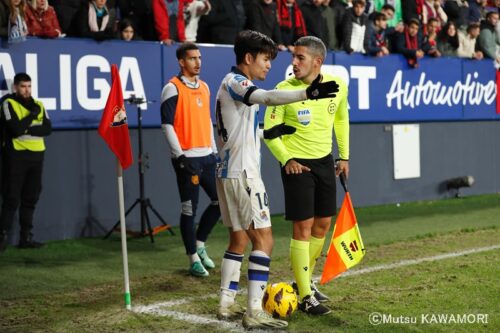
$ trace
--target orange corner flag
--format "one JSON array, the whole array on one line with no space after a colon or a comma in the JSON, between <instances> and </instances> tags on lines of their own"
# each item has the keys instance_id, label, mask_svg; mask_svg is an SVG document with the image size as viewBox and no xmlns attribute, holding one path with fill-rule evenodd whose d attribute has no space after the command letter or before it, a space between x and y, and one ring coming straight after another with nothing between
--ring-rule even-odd
<instances>
[{"instance_id":1,"label":"orange corner flag","mask_svg":"<svg viewBox=\"0 0 500 333\"><path fill-rule=\"evenodd\" d=\"M98 131L113 152L117 157L123 169L128 168L133 162L132 152L126 114L124 104L121 82L117 67L114 63L111 68L112 82L110 91L99 126Z\"/></svg>"},{"instance_id":2,"label":"orange corner flag","mask_svg":"<svg viewBox=\"0 0 500 333\"><path fill-rule=\"evenodd\" d=\"M346 191L344 201L337 218L323 271L321 278L320 283L323 284L331 280L338 275L357 264L361 261L365 254L365 251L350 196L345 186Z\"/></svg>"}]
</instances>

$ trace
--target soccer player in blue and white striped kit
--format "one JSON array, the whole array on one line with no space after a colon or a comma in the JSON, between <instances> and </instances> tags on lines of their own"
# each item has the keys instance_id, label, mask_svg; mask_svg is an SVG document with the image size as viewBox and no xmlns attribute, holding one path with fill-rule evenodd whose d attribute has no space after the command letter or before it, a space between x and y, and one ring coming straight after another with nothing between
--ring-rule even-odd
<instances>
[{"instance_id":1,"label":"soccer player in blue and white striped kit","mask_svg":"<svg viewBox=\"0 0 500 333\"><path fill-rule=\"evenodd\" d=\"M279 105L304 100L331 97L337 90L336 82L320 83L317 79L306 89L292 91L264 90L254 85L252 79L264 80L271 67L271 61L276 57L277 51L276 45L269 37L254 31L247 30L239 33L234 45L237 63L224 78L218 90L216 111L217 127L217 145L221 160L217 167L216 185L223 222L229 228L230 236L229 246L224 255L221 267L221 295L217 318L222 319L234 319L243 315L243 327L248 328L283 328L289 325L286 321L275 319L262 309L262 299L269 276L270 256L273 246L268 199L260 172L260 131L258 127L258 104L271 105ZM245 250L250 240L252 244L248 270L248 303L246 312L235 300L239 281L241 264ZM264 138L269 139L285 134L293 134L294 128L279 124L263 132Z\"/></svg>"}]
</instances>

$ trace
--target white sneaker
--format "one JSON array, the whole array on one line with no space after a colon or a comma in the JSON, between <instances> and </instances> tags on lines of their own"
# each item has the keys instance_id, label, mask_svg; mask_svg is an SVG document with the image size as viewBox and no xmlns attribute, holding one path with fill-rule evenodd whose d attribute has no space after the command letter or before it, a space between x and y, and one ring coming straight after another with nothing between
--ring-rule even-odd
<instances>
[{"instance_id":1,"label":"white sneaker","mask_svg":"<svg viewBox=\"0 0 500 333\"><path fill-rule=\"evenodd\" d=\"M227 320L240 319L245 313L246 309L242 306L237 303L234 303L227 307L225 307L219 306L217 317L220 320Z\"/></svg>"},{"instance_id":2,"label":"white sneaker","mask_svg":"<svg viewBox=\"0 0 500 333\"><path fill-rule=\"evenodd\" d=\"M278 319L274 319L270 314L262 310L260 310L250 316L247 312L243 317L242 323L245 329L251 329L257 328L272 329L276 329L285 328L288 326L288 322L283 320Z\"/></svg>"}]
</instances>

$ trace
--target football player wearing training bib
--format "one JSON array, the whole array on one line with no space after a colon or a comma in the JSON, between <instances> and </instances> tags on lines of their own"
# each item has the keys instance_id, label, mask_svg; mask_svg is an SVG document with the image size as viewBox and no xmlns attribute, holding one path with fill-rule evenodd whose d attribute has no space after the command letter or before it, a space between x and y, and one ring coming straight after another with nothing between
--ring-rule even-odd
<instances>
[{"instance_id":1,"label":"football player wearing training bib","mask_svg":"<svg viewBox=\"0 0 500 333\"><path fill-rule=\"evenodd\" d=\"M208 255L205 246L205 241L219 218L220 214L215 184L216 149L210 112L210 92L207 84L199 79L201 64L201 55L198 47L192 43L184 43L179 46L176 53L180 68L180 74L172 78L162 91L161 118L163 131L171 150L172 162L176 175L181 204L180 229L186 252L190 260L189 273L197 277L205 277L209 275L207 270L216 267ZM211 200L200 218L198 228L195 228L195 218L201 186Z\"/></svg>"},{"instance_id":2,"label":"football player wearing training bib","mask_svg":"<svg viewBox=\"0 0 500 333\"><path fill-rule=\"evenodd\" d=\"M326 48L320 39L310 36L298 38L295 44L292 63L295 76L279 83L276 88L280 91L294 91L303 89L320 76L322 82L337 82L339 87L336 96L327 99L303 101L267 108L265 115L264 128L269 129L279 124L295 127L296 131L291 135L278 139L265 140L269 148L281 165L281 173L285 196L285 211L286 219L293 221L293 234L290 246L291 262L300 298L299 309L311 315L323 315L332 311L326 306L322 304L330 299L319 291L311 280L317 258L320 256L331 222L332 216L336 214L336 176L343 172L347 178L349 170L349 139L348 90L346 84L341 78L319 73L325 57ZM333 129L335 134L339 151L338 167L336 169L332 154Z\"/></svg>"},{"instance_id":3,"label":"football player wearing training bib","mask_svg":"<svg viewBox=\"0 0 500 333\"><path fill-rule=\"evenodd\" d=\"M332 96L337 88L335 82L321 83L317 80L299 90L289 91L270 90L266 91L255 86L252 80L264 80L271 67L271 61L276 57L277 49L275 43L268 37L258 32L246 30L239 33L234 45L237 65L224 77L218 91L216 100L217 144L221 161L218 165L216 183L223 222L229 229L230 236L229 245L224 255L221 267L221 294L219 308L217 315L219 319L232 319L243 315L243 327L248 328L282 328L288 326L286 321L275 319L262 309L262 299L269 276L270 259L273 243L268 197L260 175L260 134L257 115L259 108L258 104L277 105L305 100L309 98L327 98ZM248 269L248 305L246 310L235 302L239 282L241 265L244 252L250 240L252 244ZM264 138L273 138L294 132L294 128L278 124L263 132Z\"/></svg>"}]
</instances>

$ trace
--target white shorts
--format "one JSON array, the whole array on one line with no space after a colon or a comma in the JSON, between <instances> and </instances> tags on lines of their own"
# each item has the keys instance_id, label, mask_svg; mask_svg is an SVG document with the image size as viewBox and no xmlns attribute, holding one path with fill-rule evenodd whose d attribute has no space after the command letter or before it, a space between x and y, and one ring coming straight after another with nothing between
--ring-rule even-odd
<instances>
[{"instance_id":1,"label":"white shorts","mask_svg":"<svg viewBox=\"0 0 500 333\"><path fill-rule=\"evenodd\" d=\"M216 178L216 184L218 197L223 223L226 226L233 229L233 231L248 230L253 221L254 227L256 229L271 227L271 220L270 216L268 198L262 179L258 178L248 178L244 173L238 178Z\"/></svg>"}]
</instances>

